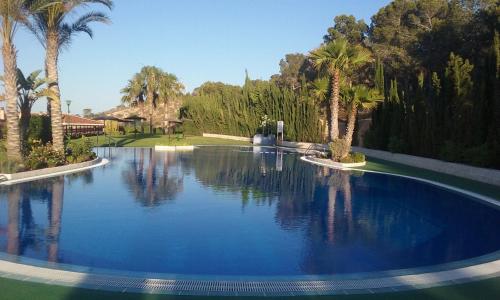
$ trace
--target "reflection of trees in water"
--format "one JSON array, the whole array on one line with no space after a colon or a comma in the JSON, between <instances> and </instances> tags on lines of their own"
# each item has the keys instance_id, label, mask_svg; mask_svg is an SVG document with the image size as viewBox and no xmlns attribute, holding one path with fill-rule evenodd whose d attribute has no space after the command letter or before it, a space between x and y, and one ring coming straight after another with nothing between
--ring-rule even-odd
<instances>
[{"instance_id":1,"label":"reflection of trees in water","mask_svg":"<svg viewBox=\"0 0 500 300\"><path fill-rule=\"evenodd\" d=\"M305 240L307 245L301 266L302 270L309 274L322 273L350 272L413 266L414 262L429 264L463 259L463 255L472 249L467 244L473 244L472 235L463 236L463 232L450 230L443 231L445 224L463 224L463 212L468 211L474 202L466 201L439 201L443 198L449 197L448 192L425 184L411 183L404 179L381 175L362 176L331 170L319 177L314 201L311 205L311 212L307 230L309 238ZM477 232L484 232L483 241L498 241L491 232L476 227ZM496 213L485 206L476 211L478 215ZM288 211L281 215L291 218L296 217ZM491 216L485 219L496 220ZM466 227L475 226L477 222Z\"/></svg>"},{"instance_id":2,"label":"reflection of trees in water","mask_svg":"<svg viewBox=\"0 0 500 300\"><path fill-rule=\"evenodd\" d=\"M152 149L134 148L134 154L133 158L129 163L127 168L122 171L122 178L129 188L135 199L145 206L155 206L166 200L173 200L177 194L183 190L183 177L182 172L173 168L179 167L177 154L168 152L156 153ZM145 167L145 161L147 161L147 165Z\"/></svg>"},{"instance_id":3,"label":"reflection of trees in water","mask_svg":"<svg viewBox=\"0 0 500 300\"><path fill-rule=\"evenodd\" d=\"M23 255L29 248L43 256L43 244L46 244L46 257L49 262L58 262L58 248L62 217L62 207L64 195L64 177L60 177L44 181L38 181L30 183L20 184L6 188L7 199L8 203L7 226L7 244L6 249L7 253L14 255ZM44 228L36 223L32 211L32 201L40 201L47 204L47 209L48 227Z\"/></svg>"},{"instance_id":4,"label":"reflection of trees in water","mask_svg":"<svg viewBox=\"0 0 500 300\"><path fill-rule=\"evenodd\" d=\"M64 194L64 179L54 181L51 187L51 196L49 203L50 206L49 211L49 228L47 236L48 248L48 262L57 262L58 260L59 237L60 237L63 204Z\"/></svg>"},{"instance_id":5,"label":"reflection of trees in water","mask_svg":"<svg viewBox=\"0 0 500 300\"><path fill-rule=\"evenodd\" d=\"M462 240L457 237L455 241L441 237L441 241L437 242L427 236L439 233L441 224L436 225L434 220L442 220L443 216L431 216L436 206L431 203L436 189L430 186L422 199L415 200L415 195L422 195L422 186L410 184L406 181L382 175L365 176L361 173L356 173L312 166L299 160L295 155L284 155L282 172L277 171L275 155L233 151L199 151L184 162L185 169L193 169L198 181L214 190L240 193L243 205L247 205L251 201L257 204L276 203L276 220L284 230L306 231L301 268L306 274L331 273L392 267L411 262L409 256L419 257L423 260L431 259L450 261L466 248ZM441 203L443 211L450 210L449 201L442 201L449 204Z\"/></svg>"},{"instance_id":6,"label":"reflection of trees in water","mask_svg":"<svg viewBox=\"0 0 500 300\"><path fill-rule=\"evenodd\" d=\"M8 202L8 212L7 235L7 253L14 255L19 255L19 212L21 192L20 188L17 186L9 189L7 198Z\"/></svg>"},{"instance_id":7,"label":"reflection of trees in water","mask_svg":"<svg viewBox=\"0 0 500 300\"><path fill-rule=\"evenodd\" d=\"M94 170L84 170L86 171L82 171L75 173L71 173L66 175L66 183L70 186L75 182L79 180L81 180L84 185L90 185L94 182L93 171Z\"/></svg>"},{"instance_id":8,"label":"reflection of trees in water","mask_svg":"<svg viewBox=\"0 0 500 300\"><path fill-rule=\"evenodd\" d=\"M279 198L281 202L286 202L293 206L296 198L305 201L311 201L314 189L314 170L303 163L293 155L284 155L283 160L283 166L281 172L276 169L276 155L272 153L263 154L259 152L252 154L234 150L223 151L197 151L185 164L186 168L194 169L196 177L203 185L210 186L213 190L235 192L240 193L244 206L251 200L258 204L270 203ZM272 152L268 148L266 152Z\"/></svg>"}]
</instances>

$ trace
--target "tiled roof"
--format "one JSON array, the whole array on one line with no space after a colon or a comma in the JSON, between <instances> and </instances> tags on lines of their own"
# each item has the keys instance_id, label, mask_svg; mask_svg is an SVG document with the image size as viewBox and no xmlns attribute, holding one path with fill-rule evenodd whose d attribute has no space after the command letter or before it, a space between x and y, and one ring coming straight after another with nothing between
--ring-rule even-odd
<instances>
[{"instance_id":1,"label":"tiled roof","mask_svg":"<svg viewBox=\"0 0 500 300\"><path fill-rule=\"evenodd\" d=\"M81 117L73 115L63 114L63 118L62 119L63 125L87 125L100 126L104 126L104 124L100 121L98 121Z\"/></svg>"}]
</instances>

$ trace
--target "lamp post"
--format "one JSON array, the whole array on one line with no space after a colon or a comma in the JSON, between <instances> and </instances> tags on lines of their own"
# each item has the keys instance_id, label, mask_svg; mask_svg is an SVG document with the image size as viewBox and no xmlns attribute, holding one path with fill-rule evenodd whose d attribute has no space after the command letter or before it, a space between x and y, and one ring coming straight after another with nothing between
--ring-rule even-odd
<instances>
[{"instance_id":1,"label":"lamp post","mask_svg":"<svg viewBox=\"0 0 500 300\"><path fill-rule=\"evenodd\" d=\"M69 116L70 113L70 106L72 102L71 100L66 100L67 108L67 112Z\"/></svg>"}]
</instances>

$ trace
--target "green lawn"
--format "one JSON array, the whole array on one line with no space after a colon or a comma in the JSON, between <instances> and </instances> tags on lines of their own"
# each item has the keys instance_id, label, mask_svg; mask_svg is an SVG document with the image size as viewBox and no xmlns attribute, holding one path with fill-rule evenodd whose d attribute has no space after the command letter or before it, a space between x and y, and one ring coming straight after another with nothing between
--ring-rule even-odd
<instances>
[{"instance_id":1,"label":"green lawn","mask_svg":"<svg viewBox=\"0 0 500 300\"><path fill-rule=\"evenodd\" d=\"M459 177L436 172L404 165L368 157L368 161L366 166L359 169L391 173L404 175L422 178L442 183L463 189L487 196L500 201L500 187Z\"/></svg>"},{"instance_id":2,"label":"green lawn","mask_svg":"<svg viewBox=\"0 0 500 300\"><path fill-rule=\"evenodd\" d=\"M245 142L198 136L187 136L182 138L178 138L174 135L170 136L166 135L144 135L138 134L135 138L133 134L131 135L113 136L109 139L103 136L98 137L88 137L98 146L107 146L111 144L113 147L116 142L116 146L121 147L153 147L156 145L169 145L173 146L180 145L252 145L248 142ZM83 139L76 139L77 143Z\"/></svg>"},{"instance_id":3,"label":"green lawn","mask_svg":"<svg viewBox=\"0 0 500 300\"><path fill-rule=\"evenodd\" d=\"M119 293L98 291L25 282L0 278L0 300L7 299L38 299L43 300L84 299L137 300L142 299L146 300L159 299L171 300L210 299L221 299L216 297L203 297L171 296L144 294ZM477 282L451 286L419 290L384 294L340 296L295 297L287 299L296 300L316 299L321 300L333 299L360 300L407 300L440 299L456 299L460 300L473 299L500 299L500 277ZM485 195L500 200L500 188L494 186L457 177L371 158L368 158L369 162L363 169L368 170L394 173L430 179ZM156 145L175 145L174 143L209 145L250 145L249 143L211 138L197 137L187 137L179 142L175 139L157 135L152 137L139 137L135 139L131 136L115 137L118 146L137 147L150 147ZM249 297L248 300L265 299L260 297ZM101 136L99 146L106 146ZM286 299L282 297L266 298L267 299ZM231 300L238 298L233 297L221 298Z\"/></svg>"}]
</instances>

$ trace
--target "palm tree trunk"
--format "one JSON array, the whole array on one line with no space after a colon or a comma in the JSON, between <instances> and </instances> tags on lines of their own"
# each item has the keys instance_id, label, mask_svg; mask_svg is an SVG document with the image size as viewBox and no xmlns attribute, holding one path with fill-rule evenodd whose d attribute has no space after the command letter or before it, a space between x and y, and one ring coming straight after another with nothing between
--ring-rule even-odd
<instances>
[{"instance_id":1,"label":"palm tree trunk","mask_svg":"<svg viewBox=\"0 0 500 300\"><path fill-rule=\"evenodd\" d=\"M168 121L168 112L167 114L168 108L167 103L167 99L165 99L163 103L164 109L164 113L163 111L164 116L163 121L164 132L165 134L169 132L169 125L170 125Z\"/></svg>"},{"instance_id":2,"label":"palm tree trunk","mask_svg":"<svg viewBox=\"0 0 500 300\"><path fill-rule=\"evenodd\" d=\"M25 151L27 146L28 134L29 125L31 117L31 108L29 103L22 103L21 107L20 128L20 133L22 150Z\"/></svg>"},{"instance_id":3,"label":"palm tree trunk","mask_svg":"<svg viewBox=\"0 0 500 300\"><path fill-rule=\"evenodd\" d=\"M344 139L344 145L342 148L342 154L341 158L344 158L349 154L351 147L353 136L354 131L357 112L357 107L355 104L351 104L351 109L349 112L348 118L348 122Z\"/></svg>"},{"instance_id":4,"label":"palm tree trunk","mask_svg":"<svg viewBox=\"0 0 500 300\"><path fill-rule=\"evenodd\" d=\"M339 109L340 84L340 70L336 69L332 77L332 91L330 105L331 114L331 118L330 125L331 123L330 133L330 137L332 141L338 139L339 135L338 117Z\"/></svg>"},{"instance_id":5,"label":"palm tree trunk","mask_svg":"<svg viewBox=\"0 0 500 300\"><path fill-rule=\"evenodd\" d=\"M150 120L150 135L153 135L153 123L154 105L154 96L152 91L148 90L148 96L149 106L150 112L149 110Z\"/></svg>"},{"instance_id":6,"label":"palm tree trunk","mask_svg":"<svg viewBox=\"0 0 500 300\"><path fill-rule=\"evenodd\" d=\"M62 111L61 106L60 91L58 83L58 66L59 44L59 38L57 33L48 33L47 36L46 59L45 65L46 69L46 76L49 82L49 86L52 96L48 98L50 105L50 112L52 132L52 141L54 150L59 151L64 151L64 146L62 122Z\"/></svg>"},{"instance_id":7,"label":"palm tree trunk","mask_svg":"<svg viewBox=\"0 0 500 300\"><path fill-rule=\"evenodd\" d=\"M21 150L19 126L19 121L17 99L18 101L17 80L17 70L16 51L11 39L4 37L2 49L4 68L4 80L6 104L7 132L7 141L6 143L7 157L12 160L21 160Z\"/></svg>"}]
</instances>

